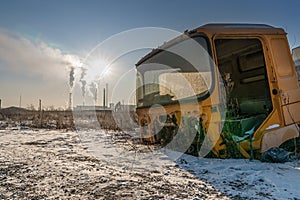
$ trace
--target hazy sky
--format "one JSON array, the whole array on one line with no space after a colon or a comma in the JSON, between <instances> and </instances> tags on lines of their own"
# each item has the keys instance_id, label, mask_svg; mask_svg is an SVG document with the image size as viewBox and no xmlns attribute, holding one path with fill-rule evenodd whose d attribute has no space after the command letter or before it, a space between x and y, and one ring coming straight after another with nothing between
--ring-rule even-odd
<instances>
[{"instance_id":1,"label":"hazy sky","mask_svg":"<svg viewBox=\"0 0 300 200\"><path fill-rule=\"evenodd\" d=\"M113 35L133 28L152 27L162 27L181 32L187 29L192 29L204 24L214 22L266 23L286 30L291 47L300 46L300 26L299 22L300 16L300 1L265 1L261 0L241 1L237 0L217 1L198 1L159 0L145 1L141 0L133 1L105 1L52 0L47 1L35 0L18 1L10 0L1 0L0 5L0 96L4 107L15 105L19 106L19 97L22 96L22 107L32 104L37 107L38 99L42 99L45 106L67 107L69 87L69 73L71 65L80 65L80 58L84 58L96 45ZM130 65L134 64L138 58L148 51L140 51L125 58L121 58L115 63L121 62ZM75 70L75 76L80 79L80 70ZM74 89L74 93L80 93L80 87Z\"/></svg>"}]
</instances>

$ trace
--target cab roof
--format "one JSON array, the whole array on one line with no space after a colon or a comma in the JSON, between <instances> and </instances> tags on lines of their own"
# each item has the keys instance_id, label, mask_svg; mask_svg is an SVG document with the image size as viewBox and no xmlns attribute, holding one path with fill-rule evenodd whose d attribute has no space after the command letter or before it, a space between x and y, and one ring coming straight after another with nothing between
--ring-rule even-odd
<instances>
[{"instance_id":1,"label":"cab roof","mask_svg":"<svg viewBox=\"0 0 300 200\"><path fill-rule=\"evenodd\" d=\"M162 50L166 48L183 39L185 34L185 38L187 36L192 36L193 34L200 33L204 33L208 35L209 36L213 36L219 34L241 34L239 35L248 34L257 34L280 35L284 34L285 36L286 32L281 28L277 28L269 25L263 24L253 24L231 23L212 23L210 24L206 24L199 27L190 31L186 30L183 35L181 35L167 42L166 42L161 46L153 50L138 61L136 65L137 66L141 64Z\"/></svg>"},{"instance_id":2,"label":"cab roof","mask_svg":"<svg viewBox=\"0 0 300 200\"><path fill-rule=\"evenodd\" d=\"M263 24L243 24L239 23L233 24L212 23L210 24L206 24L188 32L191 34L197 32L202 32L202 31L211 33L213 35L219 33L228 33L237 34L235 33L243 34L247 33L266 34L286 34L286 32L281 28L277 28L269 25Z\"/></svg>"}]
</instances>

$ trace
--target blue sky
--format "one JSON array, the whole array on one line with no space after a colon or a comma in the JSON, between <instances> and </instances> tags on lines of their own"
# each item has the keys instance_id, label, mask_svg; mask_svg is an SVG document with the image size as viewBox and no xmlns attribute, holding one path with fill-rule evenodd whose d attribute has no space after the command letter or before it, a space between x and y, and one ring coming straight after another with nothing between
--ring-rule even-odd
<instances>
[{"instance_id":1,"label":"blue sky","mask_svg":"<svg viewBox=\"0 0 300 200\"><path fill-rule=\"evenodd\" d=\"M242 1L238 0L218 1L187 1L171 0L161 1L157 0L147 1L140 0L136 1L120 1L110 0L106 1L96 0L89 0L85 1L81 0L44 1L36 0L18 1L12 0L2 0L0 8L0 26L35 39L41 39L58 46L62 48L66 51L80 51L91 48L97 43L116 33L133 28L149 26L170 28L181 32L210 22L238 22L267 23L276 26L284 27L291 36L295 35L299 37L300 33L300 27L298 21L300 16L299 11L300 5L300 1L266 1L262 0ZM300 45L300 40L295 42Z\"/></svg>"},{"instance_id":2,"label":"blue sky","mask_svg":"<svg viewBox=\"0 0 300 200\"><path fill-rule=\"evenodd\" d=\"M161 1L157 0L147 1L141 0L137 1L120 1L112 0L106 1L84 0L54 0L50 1L32 0L1 0L0 5L0 33L4 34L3 41L8 37L11 41L8 45L15 45L19 48L37 45L44 52L50 52L52 56L68 54L83 56L100 42L113 35L129 29L143 27L162 27L182 32L187 29L192 29L206 23L216 22L264 23L283 28L288 32L288 37L291 47L300 46L300 26L299 22L300 16L300 1L277 1L265 0L240 1L236 0L220 1L186 1L172 0ZM7 63L15 57L7 52L7 58L0 58L0 96L3 100L4 106L18 105L18 95L24 92L24 107L32 102L36 106L39 97L50 99L45 104L65 107L67 83L62 81L50 84L46 76L42 77L36 74L26 73L26 64L24 69L14 68ZM26 58L18 60L25 63ZM27 64L33 66L36 62ZM18 45L19 40L24 43ZM44 88L37 86L44 84ZM58 72L52 72L54 76ZM59 84L65 85L59 88ZM27 58L31 56L26 54Z\"/></svg>"}]
</instances>

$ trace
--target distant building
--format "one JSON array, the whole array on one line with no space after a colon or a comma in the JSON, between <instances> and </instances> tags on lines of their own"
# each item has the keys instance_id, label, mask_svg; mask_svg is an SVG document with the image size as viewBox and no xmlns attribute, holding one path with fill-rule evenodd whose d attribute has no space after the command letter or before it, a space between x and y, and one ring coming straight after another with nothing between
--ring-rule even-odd
<instances>
[{"instance_id":1,"label":"distant building","mask_svg":"<svg viewBox=\"0 0 300 200\"><path fill-rule=\"evenodd\" d=\"M76 106L74 109L74 111L99 111L108 110L112 110L111 108L103 106L88 106L78 105L80 106Z\"/></svg>"},{"instance_id":2,"label":"distant building","mask_svg":"<svg viewBox=\"0 0 300 200\"><path fill-rule=\"evenodd\" d=\"M115 105L112 103L110 103L110 107L102 106L93 106L89 105L85 106L81 105L77 105L73 110L76 111L105 111L110 110L116 112L122 112L135 111L136 106L134 105L126 105L120 103L120 102Z\"/></svg>"},{"instance_id":3,"label":"distant building","mask_svg":"<svg viewBox=\"0 0 300 200\"><path fill-rule=\"evenodd\" d=\"M135 105L131 105L121 104L119 101L115 106L114 111L117 112L121 112L128 111L126 112L131 111L135 111L136 107Z\"/></svg>"},{"instance_id":4,"label":"distant building","mask_svg":"<svg viewBox=\"0 0 300 200\"><path fill-rule=\"evenodd\" d=\"M298 77L298 82L300 82L300 46L298 47L297 47L292 50L292 54L293 60L295 67Z\"/></svg>"},{"instance_id":5,"label":"distant building","mask_svg":"<svg viewBox=\"0 0 300 200\"><path fill-rule=\"evenodd\" d=\"M115 110L115 106L114 103L110 103L110 106L109 107L113 110Z\"/></svg>"},{"instance_id":6,"label":"distant building","mask_svg":"<svg viewBox=\"0 0 300 200\"><path fill-rule=\"evenodd\" d=\"M296 66L300 65L300 46L295 48L292 50L292 56L294 63Z\"/></svg>"}]
</instances>

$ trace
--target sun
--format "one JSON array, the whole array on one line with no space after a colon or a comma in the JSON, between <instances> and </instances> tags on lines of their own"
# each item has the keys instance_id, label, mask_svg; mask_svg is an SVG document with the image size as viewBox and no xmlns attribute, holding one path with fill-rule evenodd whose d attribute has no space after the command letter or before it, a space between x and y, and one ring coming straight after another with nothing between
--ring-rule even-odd
<instances>
[{"instance_id":1,"label":"sun","mask_svg":"<svg viewBox=\"0 0 300 200\"><path fill-rule=\"evenodd\" d=\"M99 57L92 60L88 60L88 62L86 62L84 67L86 70L86 74L85 79L89 82L99 81L100 80L105 78L109 76L111 72L110 66L108 60L104 58L99 58Z\"/></svg>"}]
</instances>

